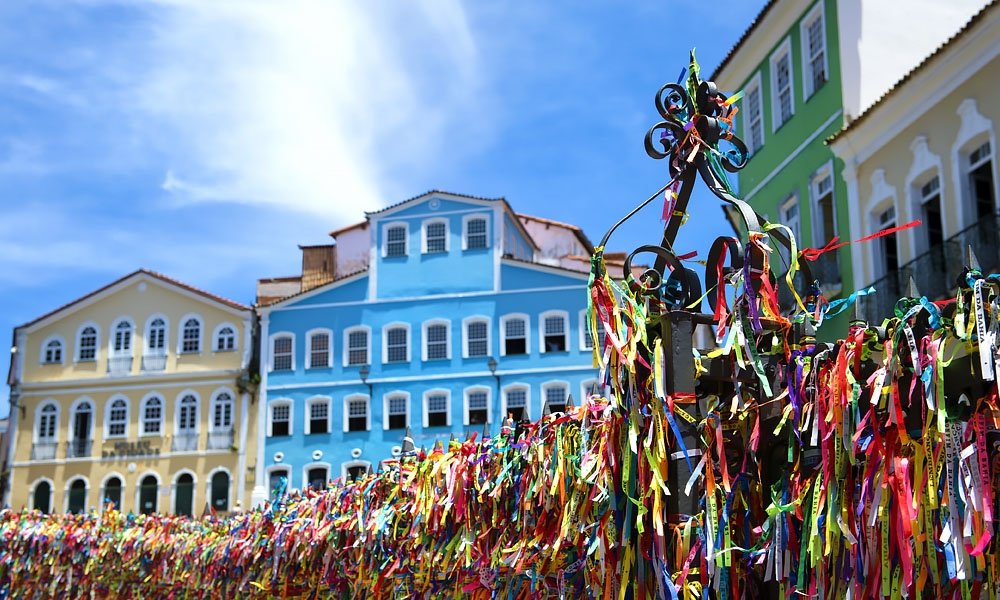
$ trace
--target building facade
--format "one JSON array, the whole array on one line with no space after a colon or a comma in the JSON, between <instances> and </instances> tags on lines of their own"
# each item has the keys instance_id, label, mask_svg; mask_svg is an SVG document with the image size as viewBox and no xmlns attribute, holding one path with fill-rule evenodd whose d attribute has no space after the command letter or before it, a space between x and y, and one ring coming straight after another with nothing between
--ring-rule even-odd
<instances>
[{"instance_id":1,"label":"building facade","mask_svg":"<svg viewBox=\"0 0 1000 600\"><path fill-rule=\"evenodd\" d=\"M875 286L877 293L865 299L866 317L873 321L891 315L894 302L903 295L912 276L920 292L936 300L950 294L965 264L967 247L972 246L984 270L992 272L999 268L997 199L1000 192L996 158L996 125L1000 120L1000 91L994 83L1000 75L1000 10L993 3L972 18L957 34L898 82L893 89L830 140L831 149L843 162L852 237L864 237L885 228L920 220L922 225L885 236L858 248L853 255L853 269L859 282Z\"/></svg>"},{"instance_id":2,"label":"building facade","mask_svg":"<svg viewBox=\"0 0 1000 600\"><path fill-rule=\"evenodd\" d=\"M260 307L262 391L267 403L259 425L262 439L257 477L272 483L285 476L293 488L324 485L330 479L353 476L400 453L407 428L417 448L487 430L497 433L501 418L536 419L545 411L557 412L598 385L586 320L588 273L536 261L542 250L505 200L432 192L367 215L366 223L334 232L338 257L346 257L354 273L338 274L332 281ZM275 280L261 280L258 296L271 297ZM584 236L576 250L590 246ZM353 246L362 239L364 252Z\"/></svg>"},{"instance_id":3,"label":"building facade","mask_svg":"<svg viewBox=\"0 0 1000 600\"><path fill-rule=\"evenodd\" d=\"M245 384L253 348L253 313L249 307L218 297L151 271L139 270L16 329L11 368L11 486L5 501L15 508L32 508L47 512L81 512L112 503L122 510L143 513L201 514L204 510L231 511L237 501L248 503L254 481L246 459L256 459L257 420L250 417L255 398Z\"/></svg>"},{"instance_id":4,"label":"building facade","mask_svg":"<svg viewBox=\"0 0 1000 600\"><path fill-rule=\"evenodd\" d=\"M914 66L983 4L982 0L961 0L953 3L909 2L878 0L771 0L711 76L721 89L744 92L735 126L751 153L751 159L738 176L740 195L770 221L787 225L798 240L798 248L822 247L835 238L850 239L852 230L843 163L824 142L856 117L905 72ZM827 300L851 293L859 282L852 271L854 248L849 246L822 255L810 266ZM821 334L836 337L846 332L846 314L824 328ZM771 259L784 269L790 258L784 253ZM781 302L783 309L793 307L790 293Z\"/></svg>"}]
</instances>

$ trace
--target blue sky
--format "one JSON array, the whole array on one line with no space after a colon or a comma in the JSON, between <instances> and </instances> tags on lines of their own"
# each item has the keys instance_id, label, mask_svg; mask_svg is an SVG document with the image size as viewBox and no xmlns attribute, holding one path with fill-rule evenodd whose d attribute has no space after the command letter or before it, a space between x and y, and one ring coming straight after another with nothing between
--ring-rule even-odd
<instances>
[{"instance_id":1,"label":"blue sky","mask_svg":"<svg viewBox=\"0 0 1000 600\"><path fill-rule=\"evenodd\" d=\"M256 278L295 274L301 265L297 244L328 243L327 231L364 219L362 213L435 189L486 197L506 196L516 210L580 225L596 244L608 227L666 182L665 165L645 156L641 137L657 119L652 97L663 83L676 80L693 46L707 77L765 3L757 0L701 11L692 3L640 1L483 3L437 0L393 2L159 0L147 2L104 0L41 0L0 2L0 334L9 340L13 328L139 268L150 268L240 302L252 303ZM692 199L692 218L681 230L679 249L706 253L709 240L728 231L718 202L700 186ZM613 236L609 249L630 250L661 238L660 205L652 205ZM0 415L7 414L7 388L0 390Z\"/></svg>"}]
</instances>

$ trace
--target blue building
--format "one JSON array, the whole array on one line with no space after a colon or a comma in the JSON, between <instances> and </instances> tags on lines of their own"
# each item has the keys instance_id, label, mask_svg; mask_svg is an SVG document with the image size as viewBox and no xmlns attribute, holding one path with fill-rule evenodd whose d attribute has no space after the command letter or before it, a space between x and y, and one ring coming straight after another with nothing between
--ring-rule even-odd
<instances>
[{"instance_id":1,"label":"blue building","mask_svg":"<svg viewBox=\"0 0 1000 600\"><path fill-rule=\"evenodd\" d=\"M259 484L270 485L283 475L294 489L322 485L333 478L354 476L400 453L405 430L410 427L417 448L487 428L495 433L503 416L536 420L546 408L557 413L573 398L583 398L596 384L589 331L585 328L588 273L563 266L548 250L558 246L569 258L563 264L587 264L578 259L593 249L579 228L514 213L506 200L481 198L434 191L367 215L365 221L333 233L335 245L303 247L303 276L262 280L258 285L261 350L261 440L256 472Z\"/></svg>"}]
</instances>

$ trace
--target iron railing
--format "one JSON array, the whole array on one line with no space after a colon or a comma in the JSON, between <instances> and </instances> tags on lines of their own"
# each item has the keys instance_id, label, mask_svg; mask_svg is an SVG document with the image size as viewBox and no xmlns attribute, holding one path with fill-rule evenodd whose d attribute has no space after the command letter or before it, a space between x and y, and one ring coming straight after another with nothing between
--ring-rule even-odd
<instances>
[{"instance_id":1,"label":"iron railing","mask_svg":"<svg viewBox=\"0 0 1000 600\"><path fill-rule=\"evenodd\" d=\"M92 440L74 440L67 443L67 458L91 457Z\"/></svg>"},{"instance_id":2,"label":"iron railing","mask_svg":"<svg viewBox=\"0 0 1000 600\"><path fill-rule=\"evenodd\" d=\"M829 254L823 254L815 261L808 263L814 280L819 282L821 290L827 299L831 299L840 293L842 283L841 266L835 255ZM779 307L783 313L793 312L798 308L790 289L783 280L777 283ZM800 270L793 278L793 283L800 296L805 302L805 295L809 295L811 288L811 282L807 285Z\"/></svg>"},{"instance_id":3,"label":"iron railing","mask_svg":"<svg viewBox=\"0 0 1000 600\"><path fill-rule=\"evenodd\" d=\"M108 373L112 376L122 376L131 374L133 358L130 356L124 356L122 357L110 357L108 361Z\"/></svg>"},{"instance_id":4,"label":"iron railing","mask_svg":"<svg viewBox=\"0 0 1000 600\"><path fill-rule=\"evenodd\" d=\"M56 458L58 443L56 442L39 442L32 445L32 454L31 458L34 460L48 460Z\"/></svg>"},{"instance_id":5,"label":"iron railing","mask_svg":"<svg viewBox=\"0 0 1000 600\"><path fill-rule=\"evenodd\" d=\"M234 444L234 432L230 429L229 431L213 432L208 435L208 450L228 449Z\"/></svg>"},{"instance_id":6,"label":"iron railing","mask_svg":"<svg viewBox=\"0 0 1000 600\"><path fill-rule=\"evenodd\" d=\"M911 276L919 292L933 301L952 296L956 293L959 279L966 272L968 248L972 248L984 273L994 272L1000 264L1000 215L991 215L975 223L890 273L872 283L877 292L864 297L858 311L865 320L875 323L893 315L896 302L907 293Z\"/></svg>"},{"instance_id":7,"label":"iron railing","mask_svg":"<svg viewBox=\"0 0 1000 600\"><path fill-rule=\"evenodd\" d=\"M141 367L143 372L159 372L165 370L167 357L166 354L147 354L142 356L142 365Z\"/></svg>"},{"instance_id":8,"label":"iron railing","mask_svg":"<svg viewBox=\"0 0 1000 600\"><path fill-rule=\"evenodd\" d=\"M194 451L198 450L199 436L197 433L180 433L174 435L172 443L172 451Z\"/></svg>"}]
</instances>

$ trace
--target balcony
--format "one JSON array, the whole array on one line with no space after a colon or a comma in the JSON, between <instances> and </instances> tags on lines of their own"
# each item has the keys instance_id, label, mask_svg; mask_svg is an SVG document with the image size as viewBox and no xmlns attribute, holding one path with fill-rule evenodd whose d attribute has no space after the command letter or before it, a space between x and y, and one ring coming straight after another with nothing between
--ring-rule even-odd
<instances>
[{"instance_id":1,"label":"balcony","mask_svg":"<svg viewBox=\"0 0 1000 600\"><path fill-rule=\"evenodd\" d=\"M56 458L58 443L56 442L39 442L32 445L32 460L50 460Z\"/></svg>"},{"instance_id":2,"label":"balcony","mask_svg":"<svg viewBox=\"0 0 1000 600\"><path fill-rule=\"evenodd\" d=\"M91 440L74 440L67 443L67 458L79 458L90 457L92 444Z\"/></svg>"},{"instance_id":3,"label":"balcony","mask_svg":"<svg viewBox=\"0 0 1000 600\"><path fill-rule=\"evenodd\" d=\"M176 452L193 451L197 451L198 449L199 437L197 433L181 433L174 435L172 443L172 450Z\"/></svg>"},{"instance_id":4,"label":"balcony","mask_svg":"<svg viewBox=\"0 0 1000 600\"><path fill-rule=\"evenodd\" d=\"M207 449L212 450L228 449L234 444L234 433L231 429L227 431L217 431L208 434L208 444Z\"/></svg>"},{"instance_id":5,"label":"balcony","mask_svg":"<svg viewBox=\"0 0 1000 600\"><path fill-rule=\"evenodd\" d=\"M817 260L808 263L814 280L818 281L824 297L828 300L838 297L842 289L842 279L840 265L835 254L828 253L820 256ZM783 279L777 283L779 307L784 315L798 310L794 297ZM805 283L801 270L793 278L794 285L803 301L810 291L810 286Z\"/></svg>"},{"instance_id":6,"label":"balcony","mask_svg":"<svg viewBox=\"0 0 1000 600\"><path fill-rule=\"evenodd\" d=\"M147 354L142 356L142 371L146 373L151 372L160 372L165 371L167 355L163 353L161 354Z\"/></svg>"},{"instance_id":7,"label":"balcony","mask_svg":"<svg viewBox=\"0 0 1000 600\"><path fill-rule=\"evenodd\" d=\"M132 368L133 357L129 356L122 356L118 357L110 357L108 363L108 374L111 376L126 376L131 374Z\"/></svg>"},{"instance_id":8,"label":"balcony","mask_svg":"<svg viewBox=\"0 0 1000 600\"><path fill-rule=\"evenodd\" d=\"M983 272L988 274L1000 268L1000 215L991 215L979 221L897 269L872 283L877 292L858 299L863 301L859 307L860 315L870 323L879 323L885 318L893 315L896 302L904 295L912 276L918 291L933 301L954 296L958 285L958 279L964 275L967 261L967 252L970 245L978 259Z\"/></svg>"}]
</instances>

